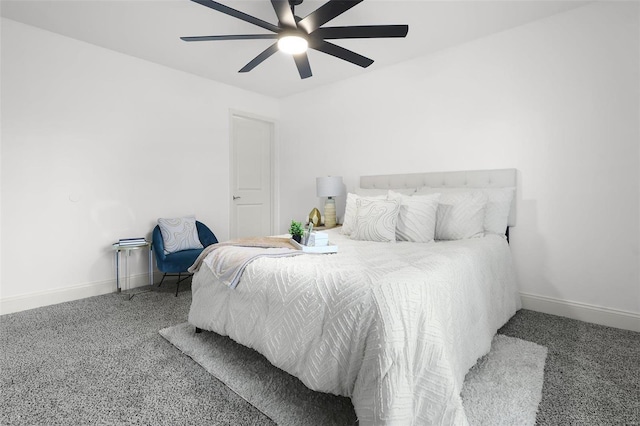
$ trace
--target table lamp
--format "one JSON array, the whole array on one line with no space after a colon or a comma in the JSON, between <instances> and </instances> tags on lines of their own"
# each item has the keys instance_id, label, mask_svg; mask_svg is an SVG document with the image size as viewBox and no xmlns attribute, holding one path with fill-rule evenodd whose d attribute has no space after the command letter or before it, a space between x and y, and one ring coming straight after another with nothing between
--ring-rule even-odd
<instances>
[{"instance_id":1,"label":"table lamp","mask_svg":"<svg viewBox=\"0 0 640 426\"><path fill-rule=\"evenodd\" d=\"M336 226L336 212L335 201L332 197L343 195L343 184L341 176L331 176L327 177L320 177L316 178L317 196L320 197L327 197L327 198L324 208L324 224L326 228L331 228Z\"/></svg>"}]
</instances>

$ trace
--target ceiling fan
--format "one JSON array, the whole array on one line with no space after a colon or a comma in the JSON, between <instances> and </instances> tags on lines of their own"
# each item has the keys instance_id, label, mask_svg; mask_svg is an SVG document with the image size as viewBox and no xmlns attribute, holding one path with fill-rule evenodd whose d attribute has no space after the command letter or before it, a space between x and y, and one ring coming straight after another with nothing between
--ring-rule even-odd
<instances>
[{"instance_id":1,"label":"ceiling fan","mask_svg":"<svg viewBox=\"0 0 640 426\"><path fill-rule=\"evenodd\" d=\"M292 54L301 79L311 77L312 73L307 54L307 47L317 50L365 68L372 64L373 60L325 40L334 39L406 37L409 25L380 25L321 27L326 23L355 6L364 0L330 0L303 18L296 16L294 8L304 0L270 0L279 22L275 25L212 0L191 0L197 3L268 30L274 34L257 34L223 35L180 37L186 42L199 41L270 39L277 40L238 71L242 73L249 72L279 50Z\"/></svg>"}]
</instances>

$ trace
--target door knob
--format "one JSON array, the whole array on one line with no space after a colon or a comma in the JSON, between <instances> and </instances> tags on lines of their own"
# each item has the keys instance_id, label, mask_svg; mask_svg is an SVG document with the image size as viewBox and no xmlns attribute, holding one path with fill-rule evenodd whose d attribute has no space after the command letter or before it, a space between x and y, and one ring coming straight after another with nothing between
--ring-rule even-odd
<instances>
[{"instance_id":1,"label":"door knob","mask_svg":"<svg viewBox=\"0 0 640 426\"><path fill-rule=\"evenodd\" d=\"M235 196L234 194L233 199L234 200L236 200L242 198L239 196Z\"/></svg>"}]
</instances>

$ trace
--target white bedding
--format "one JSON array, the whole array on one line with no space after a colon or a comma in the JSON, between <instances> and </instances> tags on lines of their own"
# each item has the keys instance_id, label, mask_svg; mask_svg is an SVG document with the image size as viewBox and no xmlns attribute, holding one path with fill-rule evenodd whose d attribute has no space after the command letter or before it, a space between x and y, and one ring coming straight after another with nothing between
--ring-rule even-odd
<instances>
[{"instance_id":1,"label":"white bedding","mask_svg":"<svg viewBox=\"0 0 640 426\"><path fill-rule=\"evenodd\" d=\"M209 268L204 266L194 275L189 322L197 327L224 335L263 354L271 363L297 377L311 389L350 397L361 425L429 425L467 425L460 395L464 376L480 357L489 351L492 336L520 307L509 248L505 240L497 236L449 242L415 243L406 242L386 243L354 241L331 229L330 241L339 246L339 253L328 255L306 255L287 258L261 258L249 263L236 289L215 282Z\"/></svg>"}]
</instances>

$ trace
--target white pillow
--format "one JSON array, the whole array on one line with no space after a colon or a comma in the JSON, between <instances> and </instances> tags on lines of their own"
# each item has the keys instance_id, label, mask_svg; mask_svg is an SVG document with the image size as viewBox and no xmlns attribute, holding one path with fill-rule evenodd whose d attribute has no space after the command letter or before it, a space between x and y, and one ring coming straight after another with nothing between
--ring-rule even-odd
<instances>
[{"instance_id":1,"label":"white pillow","mask_svg":"<svg viewBox=\"0 0 640 426\"><path fill-rule=\"evenodd\" d=\"M401 201L396 230L396 240L425 243L433 240L435 236L436 219L439 202L440 194L416 195L410 196L400 194L390 190L388 197L391 199L398 199Z\"/></svg>"},{"instance_id":2,"label":"white pillow","mask_svg":"<svg viewBox=\"0 0 640 426\"><path fill-rule=\"evenodd\" d=\"M508 224L508 220L512 202L515 192L515 187L509 187L505 188L487 188L482 191L487 195L488 199L485 216L485 221L484 223L485 231L501 235L505 235Z\"/></svg>"},{"instance_id":3,"label":"white pillow","mask_svg":"<svg viewBox=\"0 0 640 426\"><path fill-rule=\"evenodd\" d=\"M397 219L400 207L400 201L396 199L376 199L358 198L356 201L357 208L355 226L350 238L357 240L384 242L396 242L396 231Z\"/></svg>"},{"instance_id":4,"label":"white pillow","mask_svg":"<svg viewBox=\"0 0 640 426\"><path fill-rule=\"evenodd\" d=\"M158 223L162 235L164 246L164 252L167 254L189 249L198 249L203 248L197 232L195 216L188 216L179 218L162 218L158 219Z\"/></svg>"},{"instance_id":5,"label":"white pillow","mask_svg":"<svg viewBox=\"0 0 640 426\"><path fill-rule=\"evenodd\" d=\"M353 193L348 193L346 202L345 213L341 230L342 234L351 235L353 231L355 224L357 208L356 202L359 196ZM367 197L367 199L386 199L388 191L385 190L384 194L373 197Z\"/></svg>"},{"instance_id":6,"label":"white pillow","mask_svg":"<svg viewBox=\"0 0 640 426\"><path fill-rule=\"evenodd\" d=\"M457 240L483 236L485 209L487 202L487 196L481 192L477 191L475 192L455 192L443 193L440 197L436 223L435 240Z\"/></svg>"},{"instance_id":7,"label":"white pillow","mask_svg":"<svg viewBox=\"0 0 640 426\"><path fill-rule=\"evenodd\" d=\"M383 195L386 197L389 191L391 191L405 195L411 195L416 192L416 188L387 189L369 188L362 188L358 187L355 191L356 195L363 197L379 196Z\"/></svg>"},{"instance_id":8,"label":"white pillow","mask_svg":"<svg viewBox=\"0 0 640 426\"><path fill-rule=\"evenodd\" d=\"M515 192L515 187L493 188L469 188L459 187L437 188L424 187L419 189L415 195L424 194L440 193L463 192L483 192L488 198L485 214L484 225L484 231L490 233L501 235L505 234L512 202Z\"/></svg>"}]
</instances>

